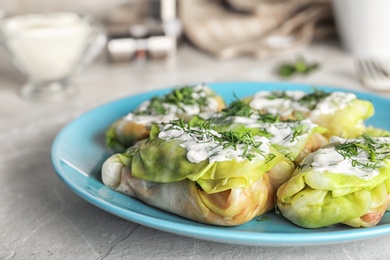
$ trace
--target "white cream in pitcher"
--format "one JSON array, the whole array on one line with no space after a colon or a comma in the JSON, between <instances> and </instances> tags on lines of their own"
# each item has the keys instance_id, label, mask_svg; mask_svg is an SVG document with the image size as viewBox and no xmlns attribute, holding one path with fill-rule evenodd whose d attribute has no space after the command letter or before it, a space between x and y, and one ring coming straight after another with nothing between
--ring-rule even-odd
<instances>
[{"instance_id":1,"label":"white cream in pitcher","mask_svg":"<svg viewBox=\"0 0 390 260\"><path fill-rule=\"evenodd\" d=\"M91 30L91 27L87 20L74 13L52 13L50 14L36 14L12 17L2 21L0 25L3 32L7 39L6 43L15 56L19 66L30 76L31 80L40 82L53 81L67 77L72 73L75 66L79 61L86 47Z\"/></svg>"}]
</instances>

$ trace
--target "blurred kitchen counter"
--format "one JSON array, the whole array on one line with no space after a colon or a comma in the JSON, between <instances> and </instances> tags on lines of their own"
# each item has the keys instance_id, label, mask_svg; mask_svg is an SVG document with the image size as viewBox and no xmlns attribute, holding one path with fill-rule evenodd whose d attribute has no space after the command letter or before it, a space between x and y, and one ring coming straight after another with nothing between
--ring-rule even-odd
<instances>
[{"instance_id":1,"label":"blurred kitchen counter","mask_svg":"<svg viewBox=\"0 0 390 260\"><path fill-rule=\"evenodd\" d=\"M278 81L282 80L275 74L275 67L282 62L295 60L300 54L309 61L320 61L320 69L309 75L293 77L287 81L319 85L342 87L353 90L367 91L358 80L352 58L340 49L337 43L330 42L326 44L316 44L298 53L270 60L261 61L246 57L223 61L219 61L186 45L180 48L176 59L172 61L149 61L120 64L111 64L106 61L104 55L81 75L74 78L80 89L79 95L71 100L53 103L33 103L22 100L18 94L19 88L25 81L24 77L14 68L5 52L0 49L0 182L2 186L0 193L0 259L214 259L386 259L390 254L390 235L360 242L313 247L253 247L216 243L184 237L148 228L114 216L86 202L65 186L55 173L50 160L51 145L57 133L69 122L87 111L105 103L127 96L142 92L190 83L225 81Z\"/></svg>"}]
</instances>

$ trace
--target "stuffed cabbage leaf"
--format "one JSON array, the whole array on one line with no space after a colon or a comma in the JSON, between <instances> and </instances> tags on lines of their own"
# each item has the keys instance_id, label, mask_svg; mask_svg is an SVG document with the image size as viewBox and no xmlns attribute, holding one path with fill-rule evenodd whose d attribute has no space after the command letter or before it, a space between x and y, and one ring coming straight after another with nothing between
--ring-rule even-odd
<instances>
[{"instance_id":1,"label":"stuffed cabbage leaf","mask_svg":"<svg viewBox=\"0 0 390 260\"><path fill-rule=\"evenodd\" d=\"M374 108L371 102L364 100L358 99L355 94L346 92L327 92L317 89L310 93L300 91L261 91L250 97L244 99L251 107L264 113L279 114L282 118L295 119L300 116L310 119L312 122L328 129L326 137L339 136L346 138L355 138L363 134L365 130L365 126L364 121L374 114Z\"/></svg>"},{"instance_id":2,"label":"stuffed cabbage leaf","mask_svg":"<svg viewBox=\"0 0 390 260\"><path fill-rule=\"evenodd\" d=\"M368 227L376 225L381 219L388 206L389 200L390 158L390 137L375 138L365 135L361 138L347 140L337 137L331 139L331 144L307 156L293 174L292 178L281 186L277 191L277 205L282 215L297 225L308 228L318 228L340 223L355 227Z\"/></svg>"},{"instance_id":3,"label":"stuffed cabbage leaf","mask_svg":"<svg viewBox=\"0 0 390 260\"><path fill-rule=\"evenodd\" d=\"M257 135L267 137L272 145L280 152L293 161L299 163L307 154L316 150L328 143L328 139L324 135L328 130L302 117L292 120L288 119L282 120L279 115L268 113L262 113L252 108L246 103L241 100L236 100L220 112L213 115L205 120L200 117L195 117L189 122L195 124L201 122L207 121L212 123L216 129L223 130L232 130L237 132L250 131L253 135Z\"/></svg>"},{"instance_id":4,"label":"stuffed cabbage leaf","mask_svg":"<svg viewBox=\"0 0 390 260\"><path fill-rule=\"evenodd\" d=\"M230 226L242 224L274 208L275 202L275 192L266 173L272 170L288 159L271 146L267 138L253 135L249 132L217 131L206 128L190 126L179 119L166 124L154 125L149 138L139 142L124 153L112 155L102 166L102 179L104 184L116 190L139 199L153 206L196 221L210 224ZM290 175L293 170L292 166L286 169Z\"/></svg>"},{"instance_id":5,"label":"stuffed cabbage leaf","mask_svg":"<svg viewBox=\"0 0 390 260\"><path fill-rule=\"evenodd\" d=\"M212 113L220 111L225 105L223 99L207 86L202 84L195 86L186 86L172 90L171 92L161 97L156 96L151 99L144 102L133 111L124 117L114 122L106 132L106 146L115 152L123 152L135 143L148 137L150 132L150 126L154 123L168 122L180 118L187 120L200 113L210 112Z\"/></svg>"}]
</instances>

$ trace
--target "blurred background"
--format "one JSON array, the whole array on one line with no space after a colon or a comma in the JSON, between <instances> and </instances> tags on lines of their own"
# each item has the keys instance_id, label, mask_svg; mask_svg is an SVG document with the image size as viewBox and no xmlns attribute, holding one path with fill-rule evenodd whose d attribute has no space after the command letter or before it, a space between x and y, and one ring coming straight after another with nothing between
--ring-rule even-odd
<instances>
[{"instance_id":1,"label":"blurred background","mask_svg":"<svg viewBox=\"0 0 390 260\"><path fill-rule=\"evenodd\" d=\"M6 17L36 13L63 12L74 12L90 15L102 22L107 31L108 40L106 49L108 59L112 62L127 61L134 58L143 58L144 53L148 58L166 58L173 54L173 50L180 47L181 42L189 43L198 49L220 59L229 59L237 56L248 55L261 59L282 55L308 45L313 41L326 39L336 36L330 0L307 1L303 0L259 0L255 1L219 0L206 1L202 0L151 0L75 1L23 0L11 1L1 0L0 4ZM175 38L175 42L171 42L166 38L156 36L166 36Z\"/></svg>"},{"instance_id":2,"label":"blurred background","mask_svg":"<svg viewBox=\"0 0 390 260\"><path fill-rule=\"evenodd\" d=\"M67 12L90 16L100 24L105 38L97 41L94 53L89 55L89 62L84 62L84 54L77 56L80 66L73 64L73 70L55 82L65 81L74 76L73 71L82 71L98 56L100 61L110 66L141 66L154 64L165 69L177 68L177 59L181 49L185 49L184 53L196 51L195 57L205 57L216 64L231 64L234 59L244 58L256 61L259 66L267 64L263 62L271 61L272 65L268 65L266 80L294 80L296 75L307 76L326 67L326 55L309 54L308 48L320 46L317 53L323 53L331 49L343 53L343 58L350 59L350 67L358 73L352 77L371 89L381 91L390 89L390 69L386 61L390 58L390 32L385 28L390 22L387 12L390 8L390 2L383 0L315 0L148 0L78 1L20 0L12 1L0 0L1 14L6 20L15 16ZM47 84L36 79L36 75L26 67L26 61L22 61L6 39L10 35L15 39L17 29L13 28L7 31L3 28L3 47L7 48L13 62L28 79L30 86L24 88L24 96L31 96L37 85ZM231 80L231 78L214 78L206 77L200 80ZM180 84L179 80L166 83L175 85ZM368 78L373 71L377 79ZM35 60L30 57L28 63L34 64ZM52 61L55 56L46 54ZM47 63L45 67L52 67L52 63ZM47 71L46 80L51 75Z\"/></svg>"},{"instance_id":3,"label":"blurred background","mask_svg":"<svg viewBox=\"0 0 390 260\"><path fill-rule=\"evenodd\" d=\"M21 89L23 98L40 101L51 99L53 94L46 91L56 92L60 89L67 89L67 96L72 96L75 91L68 86L76 71L83 71L98 53L107 64L130 63L164 61L166 65L174 66L178 51L184 46L188 46L216 60L227 60L245 56L258 60L264 60L296 53L314 42L335 38L336 33L330 0L309 1L305 0L259 0L255 1L219 0L161 0L65 1L33 0L1 1L3 21L0 38L11 59L16 66L27 78L28 83ZM80 48L85 48L81 55L76 51L76 47L69 37L69 45L52 35L65 33L64 17L51 17L45 24L36 17L31 17L31 14L45 15L60 12L76 13L80 15L88 15L100 24L105 39L91 43L82 43L81 34L71 36L80 40ZM276 69L279 76L289 76L295 73L306 74L317 68L317 64L309 64L302 57ZM19 15L23 20L15 20ZM71 28L69 20L67 27Z\"/></svg>"}]
</instances>

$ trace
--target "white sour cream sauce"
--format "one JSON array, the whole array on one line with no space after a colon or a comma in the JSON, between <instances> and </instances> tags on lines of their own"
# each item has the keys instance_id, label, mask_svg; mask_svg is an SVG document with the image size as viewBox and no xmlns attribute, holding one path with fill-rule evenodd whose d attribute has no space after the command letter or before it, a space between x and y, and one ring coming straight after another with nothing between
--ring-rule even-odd
<instances>
[{"instance_id":1,"label":"white sour cream sauce","mask_svg":"<svg viewBox=\"0 0 390 260\"><path fill-rule=\"evenodd\" d=\"M285 91L286 95L287 95L293 99L275 98L277 99L267 99L273 93L270 91L261 91L254 94L252 101L248 104L254 109L259 110L265 110L273 114L279 114L283 116L288 116L294 111L300 111L309 112L310 110L297 102L295 102L308 93L301 91Z\"/></svg>"},{"instance_id":2,"label":"white sour cream sauce","mask_svg":"<svg viewBox=\"0 0 390 260\"><path fill-rule=\"evenodd\" d=\"M318 118L322 116L321 115L331 114L338 110L342 109L348 105L349 103L357 98L355 94L351 93L343 92L332 92L331 95L330 95L317 104L316 108L311 112L310 117L313 121L314 120Z\"/></svg>"},{"instance_id":3,"label":"white sour cream sauce","mask_svg":"<svg viewBox=\"0 0 390 260\"><path fill-rule=\"evenodd\" d=\"M369 162L369 156L366 152L362 151L358 156L350 158L345 158L340 154L336 151L334 146L322 148L315 152L308 155L301 164L305 165L304 169L308 169L311 167L320 172L328 172L340 174L351 175L367 180L371 179L379 174L379 170L377 168L373 169L359 166L358 165L354 166L352 164L352 160L357 160L362 163L366 163ZM338 137L332 137L329 143L343 143L348 140ZM390 138L382 137L384 138L376 138L378 143L390 143Z\"/></svg>"},{"instance_id":4,"label":"white sour cream sauce","mask_svg":"<svg viewBox=\"0 0 390 260\"><path fill-rule=\"evenodd\" d=\"M276 144L287 147L293 147L302 140L306 140L311 133L314 128L319 126L310 121L312 120L306 119L301 121L293 122L285 122L267 123L263 123L259 122L257 116L253 116L249 118L243 117L234 117L234 123L239 124L243 124L249 128L260 128L265 130L274 136L269 138L271 144ZM303 131L301 135L296 136L293 141L293 136L294 128L300 124L303 125Z\"/></svg>"},{"instance_id":5,"label":"white sour cream sauce","mask_svg":"<svg viewBox=\"0 0 390 260\"><path fill-rule=\"evenodd\" d=\"M168 124L160 131L158 137L167 140L176 140L182 143L179 145L187 150L187 159L193 163L198 163L208 159L210 163L216 162L229 161L234 159L238 161L242 161L246 158L242 157L245 151L244 145L237 145L236 149L233 147L223 148L221 144L211 137L205 134L201 135L196 135L186 132L179 127L172 129L172 125ZM258 149L265 155L269 153L269 141L266 137L255 136L254 138L257 143L262 143ZM218 132L211 130L206 130L211 132L214 135L219 136ZM251 151L251 147L248 148L247 153Z\"/></svg>"},{"instance_id":6,"label":"white sour cream sauce","mask_svg":"<svg viewBox=\"0 0 390 260\"><path fill-rule=\"evenodd\" d=\"M169 122L169 121L177 119L177 117L175 114L161 115L136 115L132 113L130 113L124 117L124 122L131 121L135 122L135 123L144 125L148 126L152 124L152 123L156 123Z\"/></svg>"},{"instance_id":7,"label":"white sour cream sauce","mask_svg":"<svg viewBox=\"0 0 390 260\"><path fill-rule=\"evenodd\" d=\"M262 110L266 110L270 113L274 114L278 114L282 116L287 116L295 111L299 111L303 113L307 113L310 112L310 118L315 119L321 116L321 115L334 113L336 111L343 108L347 105L353 100L357 98L353 93L341 92L332 92L330 95L319 102L314 110L311 111L309 108L304 106L297 101L308 93L301 91L285 91L286 95L292 98L290 99L277 98L275 99L266 99L273 93L269 91L260 91L254 95L250 105L253 109Z\"/></svg>"},{"instance_id":8,"label":"white sour cream sauce","mask_svg":"<svg viewBox=\"0 0 390 260\"><path fill-rule=\"evenodd\" d=\"M167 112L168 111L166 115L158 115L148 114L148 108L150 101L148 100L141 103L137 110L141 112L145 112L147 115L137 115L133 113L130 113L123 118L127 121L132 121L139 124L150 125L153 123L157 123L168 122L177 119L179 114L184 114L190 116L199 115L204 109L205 113L213 113L217 112L218 108L218 103L215 98L209 97L206 102L206 107L202 108L197 104L191 105L184 105L179 108L179 107L173 104L165 103L163 105ZM194 91L191 96L196 99L209 96L211 90L205 85L201 84L194 87Z\"/></svg>"},{"instance_id":9,"label":"white sour cream sauce","mask_svg":"<svg viewBox=\"0 0 390 260\"><path fill-rule=\"evenodd\" d=\"M54 13L52 14L35 14L13 17L5 19L0 23L0 27L6 38L6 43L18 62L34 81L49 81L61 79L70 75L83 54L92 30L89 22L76 14L72 13Z\"/></svg>"}]
</instances>

